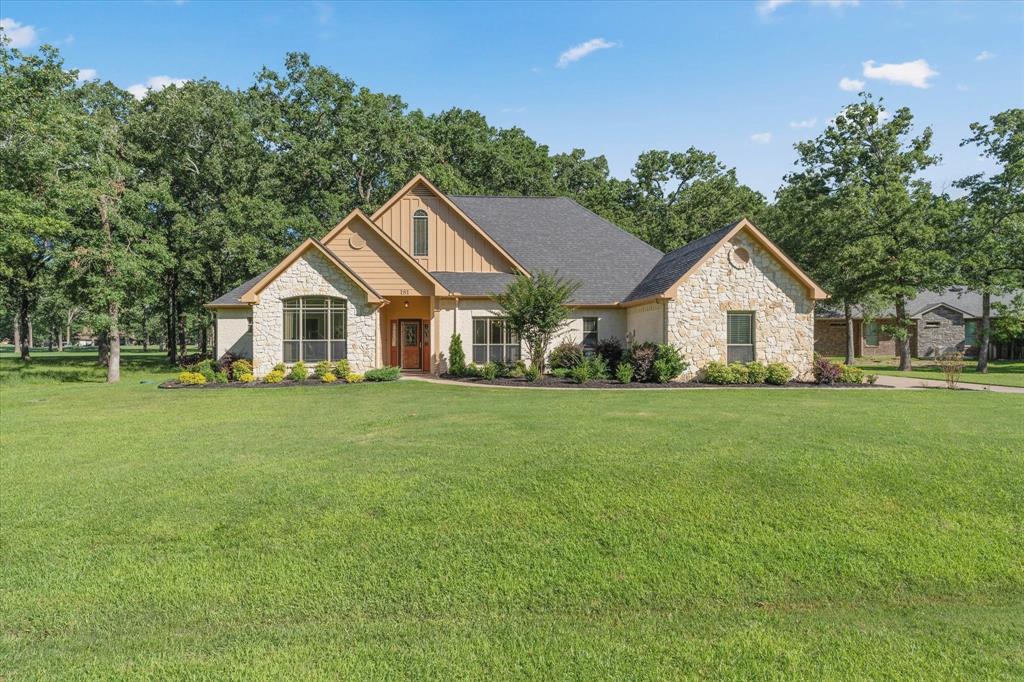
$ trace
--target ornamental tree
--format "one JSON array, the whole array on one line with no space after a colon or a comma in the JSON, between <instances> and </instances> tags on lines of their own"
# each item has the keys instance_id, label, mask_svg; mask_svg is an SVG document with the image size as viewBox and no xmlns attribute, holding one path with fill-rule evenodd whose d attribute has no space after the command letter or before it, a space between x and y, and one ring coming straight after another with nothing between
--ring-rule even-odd
<instances>
[{"instance_id":1,"label":"ornamental tree","mask_svg":"<svg viewBox=\"0 0 1024 682\"><path fill-rule=\"evenodd\" d=\"M531 276L519 275L511 282L503 293L490 294L504 310L506 322L510 330L526 343L531 365L540 371L544 370L545 358L553 336L564 327L569 315L567 304L581 285L577 282L563 279L552 273L541 272Z\"/></svg>"}]
</instances>

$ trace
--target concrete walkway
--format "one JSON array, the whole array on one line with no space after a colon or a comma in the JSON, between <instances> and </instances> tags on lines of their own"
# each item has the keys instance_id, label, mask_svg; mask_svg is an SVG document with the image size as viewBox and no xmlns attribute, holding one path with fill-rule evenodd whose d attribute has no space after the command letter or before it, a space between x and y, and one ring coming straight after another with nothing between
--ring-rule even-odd
<instances>
[{"instance_id":1,"label":"concrete walkway","mask_svg":"<svg viewBox=\"0 0 1024 682\"><path fill-rule=\"evenodd\" d=\"M946 389L946 381L899 376L878 375L877 384L902 389L926 389L937 388ZM1024 394L1024 388L1018 387L1002 386L960 382L957 388L978 391L987 391L999 393L1011 393Z\"/></svg>"},{"instance_id":2,"label":"concrete walkway","mask_svg":"<svg viewBox=\"0 0 1024 682\"><path fill-rule=\"evenodd\" d=\"M660 391L681 389L666 387L651 387L627 389L610 389L584 386L566 387L488 384L456 381L444 379L425 374L403 374L401 378L428 383L477 388L493 388L519 390L549 390L554 391L577 390L603 391L607 390ZM877 385L903 390L918 390L936 388L945 388L945 381L879 375ZM960 383L959 388L1004 393L1024 393L1024 388ZM689 390L752 390L734 386L717 386L701 385L689 387ZM821 390L812 386L805 386L806 390ZM796 386L784 390L800 390ZM834 390L845 390L840 387ZM865 390L851 388L849 390Z\"/></svg>"}]
</instances>

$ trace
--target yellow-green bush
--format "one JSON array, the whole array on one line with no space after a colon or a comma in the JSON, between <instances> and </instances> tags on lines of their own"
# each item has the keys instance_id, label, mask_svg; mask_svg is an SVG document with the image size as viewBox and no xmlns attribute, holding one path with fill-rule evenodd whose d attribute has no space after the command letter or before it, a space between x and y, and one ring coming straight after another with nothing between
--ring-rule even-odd
<instances>
[{"instance_id":1,"label":"yellow-green bush","mask_svg":"<svg viewBox=\"0 0 1024 682\"><path fill-rule=\"evenodd\" d=\"M347 383L360 383L364 381L364 375L357 373L348 373L345 378Z\"/></svg>"},{"instance_id":2,"label":"yellow-green bush","mask_svg":"<svg viewBox=\"0 0 1024 682\"><path fill-rule=\"evenodd\" d=\"M207 383L206 377L202 373L197 372L183 371L178 376L179 383L189 385L198 385Z\"/></svg>"},{"instance_id":3,"label":"yellow-green bush","mask_svg":"<svg viewBox=\"0 0 1024 682\"><path fill-rule=\"evenodd\" d=\"M325 383L333 383L337 381L337 376L332 372L328 371L321 375L320 376L321 381Z\"/></svg>"},{"instance_id":4,"label":"yellow-green bush","mask_svg":"<svg viewBox=\"0 0 1024 682\"><path fill-rule=\"evenodd\" d=\"M284 372L275 369L268 373L264 378L264 382L270 384L274 384L281 383L284 379Z\"/></svg>"},{"instance_id":5,"label":"yellow-green bush","mask_svg":"<svg viewBox=\"0 0 1024 682\"><path fill-rule=\"evenodd\" d=\"M245 383L251 383L255 381L254 375L250 373L246 373L239 376L238 381Z\"/></svg>"}]
</instances>

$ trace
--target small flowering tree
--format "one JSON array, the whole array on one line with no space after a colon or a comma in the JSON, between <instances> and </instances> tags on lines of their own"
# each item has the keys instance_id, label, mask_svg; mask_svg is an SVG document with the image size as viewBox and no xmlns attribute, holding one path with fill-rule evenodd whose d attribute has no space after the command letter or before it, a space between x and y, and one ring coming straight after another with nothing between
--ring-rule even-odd
<instances>
[{"instance_id":1,"label":"small flowering tree","mask_svg":"<svg viewBox=\"0 0 1024 682\"><path fill-rule=\"evenodd\" d=\"M510 330L526 343L528 355L532 366L543 372L547 351L553 337L565 324L569 314L567 304L581 285L577 282L563 279L552 273L541 272L531 276L519 275L508 286L504 292L491 294L504 311L506 322Z\"/></svg>"}]
</instances>

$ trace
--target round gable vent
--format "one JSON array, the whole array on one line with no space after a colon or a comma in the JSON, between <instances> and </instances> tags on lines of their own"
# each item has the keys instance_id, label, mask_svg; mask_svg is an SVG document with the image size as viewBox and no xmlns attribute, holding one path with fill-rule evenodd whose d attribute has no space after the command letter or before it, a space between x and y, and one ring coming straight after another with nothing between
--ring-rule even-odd
<instances>
[{"instance_id":1,"label":"round gable vent","mask_svg":"<svg viewBox=\"0 0 1024 682\"><path fill-rule=\"evenodd\" d=\"M357 235L352 235L349 240L349 244L351 248L358 250L363 248L366 244L365 240L361 236Z\"/></svg>"},{"instance_id":2,"label":"round gable vent","mask_svg":"<svg viewBox=\"0 0 1024 682\"><path fill-rule=\"evenodd\" d=\"M750 261L750 252L744 247L736 247L730 252L729 257L730 262L735 268L740 269L747 267Z\"/></svg>"}]
</instances>

